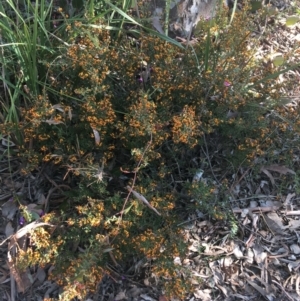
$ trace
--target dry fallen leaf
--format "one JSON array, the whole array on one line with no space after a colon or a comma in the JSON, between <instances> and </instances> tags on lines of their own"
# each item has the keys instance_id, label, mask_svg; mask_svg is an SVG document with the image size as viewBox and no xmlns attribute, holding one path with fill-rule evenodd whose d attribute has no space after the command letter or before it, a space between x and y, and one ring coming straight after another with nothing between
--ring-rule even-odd
<instances>
[{"instance_id":1,"label":"dry fallen leaf","mask_svg":"<svg viewBox=\"0 0 300 301\"><path fill-rule=\"evenodd\" d=\"M294 244L290 245L290 248L293 253L297 255L299 255L300 253L300 246L299 248L298 244Z\"/></svg>"},{"instance_id":2,"label":"dry fallen leaf","mask_svg":"<svg viewBox=\"0 0 300 301\"><path fill-rule=\"evenodd\" d=\"M295 197L297 195L294 193L289 193L286 197L284 204L286 206L290 205L291 199Z\"/></svg>"},{"instance_id":3,"label":"dry fallen leaf","mask_svg":"<svg viewBox=\"0 0 300 301\"><path fill-rule=\"evenodd\" d=\"M0 243L0 246L4 244L8 239L11 239L11 247L13 247L17 241L19 239L28 233L32 230L38 227L45 226L47 226L54 227L54 226L48 223L47 223L35 221L31 223L18 230L16 233L10 236L4 240Z\"/></svg>"},{"instance_id":4,"label":"dry fallen leaf","mask_svg":"<svg viewBox=\"0 0 300 301\"><path fill-rule=\"evenodd\" d=\"M164 32L160 22L160 18L158 16L154 16L150 19L152 19L152 24L153 26L159 33L164 34Z\"/></svg>"},{"instance_id":5,"label":"dry fallen leaf","mask_svg":"<svg viewBox=\"0 0 300 301\"><path fill-rule=\"evenodd\" d=\"M265 215L264 216L264 220L269 228L273 233L273 234L277 234L284 235L284 229L286 228L282 223L281 219L280 218L275 212L272 212Z\"/></svg>"},{"instance_id":6,"label":"dry fallen leaf","mask_svg":"<svg viewBox=\"0 0 300 301\"><path fill-rule=\"evenodd\" d=\"M25 292L25 286L23 285L22 278L21 278L17 268L16 267L12 258L10 254L10 252L8 252L8 259L7 264L8 264L11 275L16 282L17 283L18 291L19 292Z\"/></svg>"},{"instance_id":7,"label":"dry fallen leaf","mask_svg":"<svg viewBox=\"0 0 300 301\"><path fill-rule=\"evenodd\" d=\"M48 119L49 120L45 120L42 122L49 123L47 124L51 125L63 124L63 121L60 120Z\"/></svg>"},{"instance_id":8,"label":"dry fallen leaf","mask_svg":"<svg viewBox=\"0 0 300 301\"><path fill-rule=\"evenodd\" d=\"M275 186L275 181L272 175L266 168L263 167L259 170L261 170L261 172L265 173L267 175L270 180L273 186L274 184Z\"/></svg>"},{"instance_id":9,"label":"dry fallen leaf","mask_svg":"<svg viewBox=\"0 0 300 301\"><path fill-rule=\"evenodd\" d=\"M148 295L144 294L141 294L140 297L145 300L148 301L155 301L157 300L153 298Z\"/></svg>"},{"instance_id":10,"label":"dry fallen leaf","mask_svg":"<svg viewBox=\"0 0 300 301\"><path fill-rule=\"evenodd\" d=\"M240 249L239 245L235 244L237 245L234 246L233 253L237 259L243 258L243 256L244 256L242 251Z\"/></svg>"},{"instance_id":11,"label":"dry fallen leaf","mask_svg":"<svg viewBox=\"0 0 300 301\"><path fill-rule=\"evenodd\" d=\"M70 120L72 120L73 114L72 115L72 110L69 106L68 111L68 116Z\"/></svg>"},{"instance_id":12,"label":"dry fallen leaf","mask_svg":"<svg viewBox=\"0 0 300 301\"><path fill-rule=\"evenodd\" d=\"M64 109L63 105L59 104L56 104L52 106L52 109L55 109L63 113L64 113Z\"/></svg>"},{"instance_id":13,"label":"dry fallen leaf","mask_svg":"<svg viewBox=\"0 0 300 301\"><path fill-rule=\"evenodd\" d=\"M168 301L168 298L166 296L162 295L159 296L159 301Z\"/></svg>"},{"instance_id":14,"label":"dry fallen leaf","mask_svg":"<svg viewBox=\"0 0 300 301\"><path fill-rule=\"evenodd\" d=\"M8 222L5 228L5 233L6 237L8 237L12 235L13 233L14 235L14 229L11 222Z\"/></svg>"},{"instance_id":15,"label":"dry fallen leaf","mask_svg":"<svg viewBox=\"0 0 300 301\"><path fill-rule=\"evenodd\" d=\"M127 295L128 298L134 298L138 296L142 293L142 289L135 286L133 287L129 290L128 290L126 295Z\"/></svg>"},{"instance_id":16,"label":"dry fallen leaf","mask_svg":"<svg viewBox=\"0 0 300 301\"><path fill-rule=\"evenodd\" d=\"M211 294L211 290L209 289L199 290L201 289L196 289L194 292L194 296L199 299L203 301L210 301L212 300L210 294Z\"/></svg>"},{"instance_id":17,"label":"dry fallen leaf","mask_svg":"<svg viewBox=\"0 0 300 301\"><path fill-rule=\"evenodd\" d=\"M46 274L44 269L40 267L39 266L36 274L36 277L39 281L40 283L44 283L44 282L46 278Z\"/></svg>"},{"instance_id":18,"label":"dry fallen leaf","mask_svg":"<svg viewBox=\"0 0 300 301\"><path fill-rule=\"evenodd\" d=\"M266 293L265 289L258 285L256 283L249 279L246 279L247 282L256 290L263 296L266 297Z\"/></svg>"},{"instance_id":19,"label":"dry fallen leaf","mask_svg":"<svg viewBox=\"0 0 300 301\"><path fill-rule=\"evenodd\" d=\"M122 291L118 293L114 298L114 300L119 301L127 298L126 297L125 291Z\"/></svg>"},{"instance_id":20,"label":"dry fallen leaf","mask_svg":"<svg viewBox=\"0 0 300 301\"><path fill-rule=\"evenodd\" d=\"M2 205L2 216L10 220L12 220L14 216L18 209L18 208L15 201L11 199L10 199Z\"/></svg>"},{"instance_id":21,"label":"dry fallen leaf","mask_svg":"<svg viewBox=\"0 0 300 301\"><path fill-rule=\"evenodd\" d=\"M264 262L267 256L267 253L263 251L263 249L261 245L257 243L253 246L253 248L254 258L257 264L260 266L263 264L264 264Z\"/></svg>"},{"instance_id":22,"label":"dry fallen leaf","mask_svg":"<svg viewBox=\"0 0 300 301\"><path fill-rule=\"evenodd\" d=\"M143 203L148 207L154 211L157 215L161 216L161 214L152 206L151 205L144 196L140 194L134 190L129 186L126 186L127 190L133 194L137 199Z\"/></svg>"},{"instance_id":23,"label":"dry fallen leaf","mask_svg":"<svg viewBox=\"0 0 300 301\"><path fill-rule=\"evenodd\" d=\"M6 147L11 147L15 146L15 142L14 144L9 137L8 139L3 137L2 136L1 143L2 145Z\"/></svg>"},{"instance_id":24,"label":"dry fallen leaf","mask_svg":"<svg viewBox=\"0 0 300 301\"><path fill-rule=\"evenodd\" d=\"M275 185L275 181L270 171L279 172L277 173L283 174L285 175L289 173L293 175L297 174L292 170L284 166L276 165L272 165L270 166L264 166L260 168L261 172L265 173L267 175L271 182L273 186Z\"/></svg>"},{"instance_id":25,"label":"dry fallen leaf","mask_svg":"<svg viewBox=\"0 0 300 301\"><path fill-rule=\"evenodd\" d=\"M93 128L92 128L95 140L95 144L98 145L100 144L100 135L98 131Z\"/></svg>"},{"instance_id":26,"label":"dry fallen leaf","mask_svg":"<svg viewBox=\"0 0 300 301\"><path fill-rule=\"evenodd\" d=\"M293 219L289 221L289 225L288 228L290 231L294 230L298 230L299 232L300 226L300 220L297 220Z\"/></svg>"},{"instance_id":27,"label":"dry fallen leaf","mask_svg":"<svg viewBox=\"0 0 300 301\"><path fill-rule=\"evenodd\" d=\"M30 272L29 268L28 267L25 271L20 273L20 277L22 282L22 285L20 289L22 289L22 293L24 288L25 292L26 291L31 287L34 281L31 273ZM19 287L18 288L19 290Z\"/></svg>"},{"instance_id":28,"label":"dry fallen leaf","mask_svg":"<svg viewBox=\"0 0 300 301\"><path fill-rule=\"evenodd\" d=\"M263 167L263 168L268 170L277 172L281 174L284 174L285 175L289 173L295 175L297 174L292 170L284 166L276 165L270 165L272 166L267 166Z\"/></svg>"},{"instance_id":29,"label":"dry fallen leaf","mask_svg":"<svg viewBox=\"0 0 300 301\"><path fill-rule=\"evenodd\" d=\"M53 292L58 290L59 288L57 284L49 281L45 281L43 284L44 288L47 284L49 286L47 290L44 295L44 299L45 299L49 298L50 300L50 294L54 293Z\"/></svg>"}]
</instances>

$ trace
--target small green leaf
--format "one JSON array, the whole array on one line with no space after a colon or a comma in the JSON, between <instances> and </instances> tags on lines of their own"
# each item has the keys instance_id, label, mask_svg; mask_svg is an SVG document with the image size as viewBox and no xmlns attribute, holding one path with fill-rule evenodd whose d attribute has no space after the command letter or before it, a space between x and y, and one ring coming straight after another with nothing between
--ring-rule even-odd
<instances>
[{"instance_id":1,"label":"small green leaf","mask_svg":"<svg viewBox=\"0 0 300 301\"><path fill-rule=\"evenodd\" d=\"M277 67L283 65L284 61L284 57L282 56L276 56L273 60L273 64Z\"/></svg>"},{"instance_id":2,"label":"small green leaf","mask_svg":"<svg viewBox=\"0 0 300 301\"><path fill-rule=\"evenodd\" d=\"M30 218L31 222L33 220L38 220L40 217L38 213L36 212L30 212Z\"/></svg>"},{"instance_id":3,"label":"small green leaf","mask_svg":"<svg viewBox=\"0 0 300 301\"><path fill-rule=\"evenodd\" d=\"M286 26L292 26L296 24L300 19L298 16L289 16L288 18L287 16L286 22Z\"/></svg>"}]
</instances>

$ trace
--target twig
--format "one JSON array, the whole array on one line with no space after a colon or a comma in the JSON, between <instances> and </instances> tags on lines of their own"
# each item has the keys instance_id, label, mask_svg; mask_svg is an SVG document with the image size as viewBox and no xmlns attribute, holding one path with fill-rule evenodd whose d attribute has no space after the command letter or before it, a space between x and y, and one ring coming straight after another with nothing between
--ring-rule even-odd
<instances>
[{"instance_id":1,"label":"twig","mask_svg":"<svg viewBox=\"0 0 300 301\"><path fill-rule=\"evenodd\" d=\"M281 243L284 248L286 251L286 252L281 254L275 255L268 255L268 258L272 258L270 259L276 258L280 258L288 256L290 252L289 253L289 248L283 243Z\"/></svg>"},{"instance_id":2,"label":"twig","mask_svg":"<svg viewBox=\"0 0 300 301\"><path fill-rule=\"evenodd\" d=\"M44 210L46 214L49 208L49 201L50 197L54 191L59 189L60 190L63 192L64 191L60 189L63 188L65 188L69 190L71 189L70 186L62 184L60 185L56 185L58 186L51 188L53 189L50 189L45 200L44 206Z\"/></svg>"},{"instance_id":3,"label":"twig","mask_svg":"<svg viewBox=\"0 0 300 301\"><path fill-rule=\"evenodd\" d=\"M137 166L133 172L134 174L133 182L131 186L131 191L134 188L137 177L137 173L142 163L142 159L143 160L146 153L150 147L152 143L152 134L151 132L150 140L147 145L137 165ZM126 205L129 199L131 192L130 190L127 196L123 205L123 206L121 213L121 218L120 216L121 220L124 212L124 210Z\"/></svg>"},{"instance_id":4,"label":"twig","mask_svg":"<svg viewBox=\"0 0 300 301\"><path fill-rule=\"evenodd\" d=\"M72 46L71 45L67 43L52 33L50 32L48 32L50 35L59 41L63 44L68 47Z\"/></svg>"},{"instance_id":5,"label":"twig","mask_svg":"<svg viewBox=\"0 0 300 301\"><path fill-rule=\"evenodd\" d=\"M300 215L300 210L295 210L297 211L288 211L284 214L287 216L296 215Z\"/></svg>"},{"instance_id":6,"label":"twig","mask_svg":"<svg viewBox=\"0 0 300 301\"><path fill-rule=\"evenodd\" d=\"M276 284L280 287L282 291L286 296L289 300L294 301L294 299L288 294L280 283L274 280L271 281Z\"/></svg>"},{"instance_id":7,"label":"twig","mask_svg":"<svg viewBox=\"0 0 300 301\"><path fill-rule=\"evenodd\" d=\"M260 198L258 199L267 198L277 198L277 196L269 195L253 195L250 197L236 199L236 201L242 201L255 199Z\"/></svg>"},{"instance_id":8,"label":"twig","mask_svg":"<svg viewBox=\"0 0 300 301\"><path fill-rule=\"evenodd\" d=\"M129 172L134 174L133 181L131 187L130 187L131 189L127 195L126 199L125 200L121 211L117 214L116 215L120 214L120 220L122 220L123 214L125 211L125 207L127 203L129 200L129 198L136 182L137 176L137 172L138 172L140 167L142 163L142 161L146 153L150 147L152 143L152 134L151 132L150 140L147 145L135 169L136 170ZM120 223L118 223L118 227L117 229L118 231L120 227ZM127 172L123 170L122 169L122 167L121 170L122 172ZM113 241L115 239L112 239L112 243Z\"/></svg>"},{"instance_id":9,"label":"twig","mask_svg":"<svg viewBox=\"0 0 300 301\"><path fill-rule=\"evenodd\" d=\"M204 150L202 146L201 145L202 150L208 161L210 168L210 169L215 180L218 184L220 184L214 173L209 156L208 148L206 138L204 133L203 137L204 139L204 143L206 151Z\"/></svg>"},{"instance_id":10,"label":"twig","mask_svg":"<svg viewBox=\"0 0 300 301\"><path fill-rule=\"evenodd\" d=\"M269 207L257 207L241 209L237 208L232 209L233 211L233 213L241 213L246 211L247 210L248 212L255 213L266 212L275 211L279 209L279 207L277 206L271 206ZM300 215L300 210L299 213Z\"/></svg>"},{"instance_id":11,"label":"twig","mask_svg":"<svg viewBox=\"0 0 300 301\"><path fill-rule=\"evenodd\" d=\"M233 188L238 184L241 182L241 181L246 175L249 171L250 170L250 166L242 175L239 179L232 184L229 191L232 192Z\"/></svg>"}]
</instances>

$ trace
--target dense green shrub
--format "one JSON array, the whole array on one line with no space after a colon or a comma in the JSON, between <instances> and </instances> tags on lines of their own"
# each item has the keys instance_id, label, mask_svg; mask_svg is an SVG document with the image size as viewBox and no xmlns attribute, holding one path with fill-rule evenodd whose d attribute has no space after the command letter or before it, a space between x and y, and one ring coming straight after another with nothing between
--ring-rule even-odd
<instances>
[{"instance_id":1,"label":"dense green shrub","mask_svg":"<svg viewBox=\"0 0 300 301\"><path fill-rule=\"evenodd\" d=\"M144 32L139 40L133 40L124 35L120 41L113 40L100 22L93 25L70 21L66 25L68 39L60 46L59 50L44 63L47 70L45 85L42 93L29 104L20 107L20 118L19 128L23 135L23 144L19 146L19 155L27 164L22 171L28 174L44 161L65 168L67 174L77 178L78 185L69 196L69 209L61 206L57 215L49 211L42 219L56 224L56 229L51 233L41 229L32 234L33 247L22 253L18 260L20 268L25 262L44 265L49 262L55 265L52 277L65 287L65 298L84 295L93 289L106 273L111 273L105 264L111 260L127 269L132 257L152 261L153 271L167 281L165 288L172 295L183 296L189 289L188 281L181 275L189 272L187 267L177 266L172 262L175 256L183 257L185 253L185 243L178 223L184 219L185 212L199 208L215 219L226 219L226 179L222 185L214 181L202 182L193 181L193 176L201 164L196 162L200 157L201 148L221 147L227 162L237 166L246 162L251 163L274 145L274 127L283 132L290 125L275 118L264 118L269 108L270 99L276 104L280 85L267 76L279 70L273 66L255 59L255 48L250 40L251 22L246 11L237 13L231 26L227 26L227 14L224 10L209 26L203 21L203 30L198 33L199 42L192 47L181 49ZM156 212L130 196L130 187L147 199ZM216 185L222 194L223 204L216 197ZM6 124L1 130L11 133ZM78 246L83 250L79 254L74 252ZM218 140L217 144L209 143Z\"/></svg>"}]
</instances>

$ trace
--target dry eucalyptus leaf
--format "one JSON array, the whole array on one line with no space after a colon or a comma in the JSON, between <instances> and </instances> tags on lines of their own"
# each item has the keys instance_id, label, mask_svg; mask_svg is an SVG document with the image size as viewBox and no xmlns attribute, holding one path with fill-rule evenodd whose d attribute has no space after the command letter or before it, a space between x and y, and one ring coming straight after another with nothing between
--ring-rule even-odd
<instances>
[{"instance_id":1,"label":"dry eucalyptus leaf","mask_svg":"<svg viewBox=\"0 0 300 301\"><path fill-rule=\"evenodd\" d=\"M265 173L268 177L270 180L273 186L274 184L275 186L275 181L272 175L266 168L263 167L259 170L261 170L261 172Z\"/></svg>"},{"instance_id":2,"label":"dry eucalyptus leaf","mask_svg":"<svg viewBox=\"0 0 300 301\"><path fill-rule=\"evenodd\" d=\"M62 105L60 104L56 104L52 106L52 109L55 109L63 113L64 113L64 109Z\"/></svg>"},{"instance_id":3,"label":"dry eucalyptus leaf","mask_svg":"<svg viewBox=\"0 0 300 301\"><path fill-rule=\"evenodd\" d=\"M39 266L37 272L36 276L40 283L44 283L44 282L46 278L46 274L44 270L45 269L43 269L40 267Z\"/></svg>"},{"instance_id":4,"label":"dry eucalyptus leaf","mask_svg":"<svg viewBox=\"0 0 300 301\"><path fill-rule=\"evenodd\" d=\"M263 249L257 242L253 247L254 258L257 264L259 265L263 264L267 256L267 253L262 251L264 250Z\"/></svg>"},{"instance_id":5,"label":"dry eucalyptus leaf","mask_svg":"<svg viewBox=\"0 0 300 301\"><path fill-rule=\"evenodd\" d=\"M243 252L241 251L239 246L237 245L236 244L233 250L233 253L237 259L239 259L243 257Z\"/></svg>"},{"instance_id":6,"label":"dry eucalyptus leaf","mask_svg":"<svg viewBox=\"0 0 300 301\"><path fill-rule=\"evenodd\" d=\"M73 116L72 114L72 110L69 106L68 111L68 116L71 121Z\"/></svg>"},{"instance_id":7,"label":"dry eucalyptus leaf","mask_svg":"<svg viewBox=\"0 0 300 301\"><path fill-rule=\"evenodd\" d=\"M196 289L194 292L194 296L199 299L203 301L210 301L212 300L210 294L211 294L211 290L209 289L199 290L201 289Z\"/></svg>"},{"instance_id":8,"label":"dry eucalyptus leaf","mask_svg":"<svg viewBox=\"0 0 300 301\"><path fill-rule=\"evenodd\" d=\"M49 120L42 121L49 124L50 125L64 124L63 123L63 121L51 119L47 119Z\"/></svg>"},{"instance_id":9,"label":"dry eucalyptus leaf","mask_svg":"<svg viewBox=\"0 0 300 301\"><path fill-rule=\"evenodd\" d=\"M299 265L299 261L293 261L289 262L287 266L289 271L292 272L298 269Z\"/></svg>"},{"instance_id":10,"label":"dry eucalyptus leaf","mask_svg":"<svg viewBox=\"0 0 300 301\"><path fill-rule=\"evenodd\" d=\"M295 175L296 173L292 170L284 166L276 165L272 165L270 166L264 167L264 169L277 172L281 174L284 174L285 175L289 173Z\"/></svg>"},{"instance_id":11,"label":"dry eucalyptus leaf","mask_svg":"<svg viewBox=\"0 0 300 301\"><path fill-rule=\"evenodd\" d=\"M249 206L250 208L254 208L258 206L258 202L254 200L251 200Z\"/></svg>"},{"instance_id":12,"label":"dry eucalyptus leaf","mask_svg":"<svg viewBox=\"0 0 300 301\"><path fill-rule=\"evenodd\" d=\"M242 209L241 216L242 218L246 217L249 213L249 210L247 209Z\"/></svg>"},{"instance_id":13,"label":"dry eucalyptus leaf","mask_svg":"<svg viewBox=\"0 0 300 301\"><path fill-rule=\"evenodd\" d=\"M129 290L128 290L126 295L127 295L128 298L134 298L138 296L142 293L142 289L135 286L133 287Z\"/></svg>"},{"instance_id":14,"label":"dry eucalyptus leaf","mask_svg":"<svg viewBox=\"0 0 300 301\"><path fill-rule=\"evenodd\" d=\"M227 257L223 258L217 261L219 262L222 267L228 267L232 266L233 262L233 258L231 257Z\"/></svg>"},{"instance_id":15,"label":"dry eucalyptus leaf","mask_svg":"<svg viewBox=\"0 0 300 301\"><path fill-rule=\"evenodd\" d=\"M298 244L292 244L290 247L291 251L295 254L297 255L300 254L300 248Z\"/></svg>"},{"instance_id":16,"label":"dry eucalyptus leaf","mask_svg":"<svg viewBox=\"0 0 300 301\"><path fill-rule=\"evenodd\" d=\"M277 207L279 208L282 204L280 201L266 200L265 205L267 207Z\"/></svg>"},{"instance_id":17,"label":"dry eucalyptus leaf","mask_svg":"<svg viewBox=\"0 0 300 301\"><path fill-rule=\"evenodd\" d=\"M32 230L38 227L45 226L47 226L54 227L54 226L48 223L47 223L35 221L31 223L18 230L16 233L10 236L4 240L0 243L0 246L4 244L8 239L12 238L12 243L11 247L14 246L16 241L28 233Z\"/></svg>"},{"instance_id":18,"label":"dry eucalyptus leaf","mask_svg":"<svg viewBox=\"0 0 300 301\"><path fill-rule=\"evenodd\" d=\"M290 231L295 230L300 230L300 220L293 220L295 219L291 220L290 219L288 228Z\"/></svg>"},{"instance_id":19,"label":"dry eucalyptus leaf","mask_svg":"<svg viewBox=\"0 0 300 301\"><path fill-rule=\"evenodd\" d=\"M294 193L289 193L286 197L284 204L285 206L286 204L286 206L290 204L292 198L293 198L297 195Z\"/></svg>"},{"instance_id":20,"label":"dry eucalyptus leaf","mask_svg":"<svg viewBox=\"0 0 300 301\"><path fill-rule=\"evenodd\" d=\"M96 129L92 128L95 140L95 144L97 145L101 144L100 143L101 138L100 140L100 134L99 133Z\"/></svg>"},{"instance_id":21,"label":"dry eucalyptus leaf","mask_svg":"<svg viewBox=\"0 0 300 301\"><path fill-rule=\"evenodd\" d=\"M12 142L11 139L9 139L2 137L1 142L2 145L7 147L11 147L15 146L15 143Z\"/></svg>"},{"instance_id":22,"label":"dry eucalyptus leaf","mask_svg":"<svg viewBox=\"0 0 300 301\"><path fill-rule=\"evenodd\" d=\"M189 250L193 252L199 252L200 246L200 242L198 241L194 241L192 245L188 247L188 251Z\"/></svg>"},{"instance_id":23,"label":"dry eucalyptus leaf","mask_svg":"<svg viewBox=\"0 0 300 301\"><path fill-rule=\"evenodd\" d=\"M36 198L37 196L37 204L42 205L44 205L46 203L46 199L45 195L41 192L38 192Z\"/></svg>"},{"instance_id":24,"label":"dry eucalyptus leaf","mask_svg":"<svg viewBox=\"0 0 300 301\"><path fill-rule=\"evenodd\" d=\"M6 237L8 237L13 234L14 234L14 229L11 222L8 222L5 228L5 233Z\"/></svg>"},{"instance_id":25,"label":"dry eucalyptus leaf","mask_svg":"<svg viewBox=\"0 0 300 301\"><path fill-rule=\"evenodd\" d=\"M164 31L160 22L160 18L158 16L154 16L150 19L152 19L152 24L153 26L159 33L164 34Z\"/></svg>"},{"instance_id":26,"label":"dry eucalyptus leaf","mask_svg":"<svg viewBox=\"0 0 300 301\"><path fill-rule=\"evenodd\" d=\"M157 300L145 294L141 294L140 297L145 300L148 301L155 301Z\"/></svg>"},{"instance_id":27,"label":"dry eucalyptus leaf","mask_svg":"<svg viewBox=\"0 0 300 301\"><path fill-rule=\"evenodd\" d=\"M281 220L278 215L274 212L272 212L265 215L264 216L264 220L271 231L275 234L279 234L283 235L284 233L285 226L283 225Z\"/></svg>"},{"instance_id":28,"label":"dry eucalyptus leaf","mask_svg":"<svg viewBox=\"0 0 300 301\"><path fill-rule=\"evenodd\" d=\"M142 202L148 207L154 211L157 215L161 216L161 214L152 206L151 205L145 197L134 190L129 186L126 186L126 187L130 193L131 191L132 193L138 200Z\"/></svg>"},{"instance_id":29,"label":"dry eucalyptus leaf","mask_svg":"<svg viewBox=\"0 0 300 301\"><path fill-rule=\"evenodd\" d=\"M124 291L122 291L118 293L114 298L114 300L119 301L125 299L126 299L126 295Z\"/></svg>"},{"instance_id":30,"label":"dry eucalyptus leaf","mask_svg":"<svg viewBox=\"0 0 300 301\"><path fill-rule=\"evenodd\" d=\"M253 264L254 258L254 252L250 249L252 248L248 248L247 251L246 258L246 262L249 264Z\"/></svg>"},{"instance_id":31,"label":"dry eucalyptus leaf","mask_svg":"<svg viewBox=\"0 0 300 301\"><path fill-rule=\"evenodd\" d=\"M15 202L11 199L10 199L2 205L2 216L10 220L12 220L14 216L18 209L18 208Z\"/></svg>"},{"instance_id":32,"label":"dry eucalyptus leaf","mask_svg":"<svg viewBox=\"0 0 300 301\"><path fill-rule=\"evenodd\" d=\"M52 284L50 281L46 281L45 280L44 285L47 284L48 284L49 287L45 293L44 296L45 300L47 298L50 298L50 294L51 294L59 288L57 284L52 282Z\"/></svg>"},{"instance_id":33,"label":"dry eucalyptus leaf","mask_svg":"<svg viewBox=\"0 0 300 301\"><path fill-rule=\"evenodd\" d=\"M256 283L249 279L246 279L249 284L263 296L266 296L266 292L265 289L258 285Z\"/></svg>"}]
</instances>

